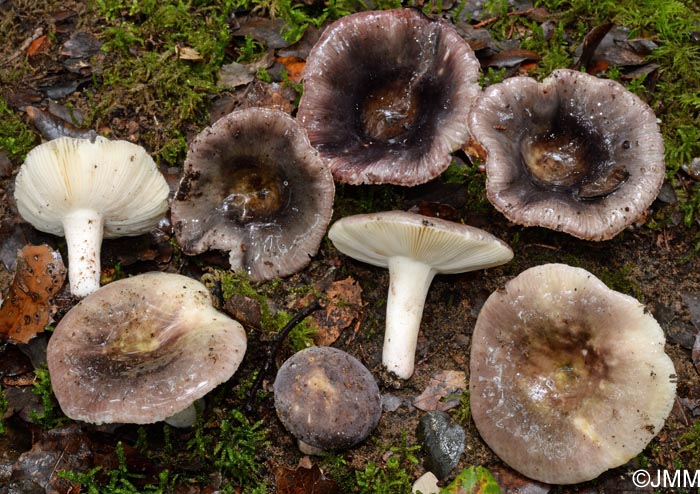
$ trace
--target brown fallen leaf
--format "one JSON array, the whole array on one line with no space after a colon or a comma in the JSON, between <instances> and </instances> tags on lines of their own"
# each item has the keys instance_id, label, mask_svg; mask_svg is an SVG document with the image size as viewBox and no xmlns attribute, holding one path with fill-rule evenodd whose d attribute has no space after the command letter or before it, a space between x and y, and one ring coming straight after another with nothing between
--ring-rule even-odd
<instances>
[{"instance_id":1,"label":"brown fallen leaf","mask_svg":"<svg viewBox=\"0 0 700 494\"><path fill-rule=\"evenodd\" d=\"M496 465L489 468L490 472L497 481L503 493L516 494L546 494L552 489L549 485L526 478L517 472L509 468Z\"/></svg>"},{"instance_id":2,"label":"brown fallen leaf","mask_svg":"<svg viewBox=\"0 0 700 494\"><path fill-rule=\"evenodd\" d=\"M51 42L47 35L42 35L31 42L27 50L27 56L32 57L36 56L47 51L51 47Z\"/></svg>"},{"instance_id":3,"label":"brown fallen leaf","mask_svg":"<svg viewBox=\"0 0 700 494\"><path fill-rule=\"evenodd\" d=\"M421 394L414 399L413 404L416 408L425 411L431 411L436 410L445 411L456 406L459 402L459 397L449 398L454 395L459 395L467 388L466 372L449 370L439 372L431 377L429 384Z\"/></svg>"},{"instance_id":4,"label":"brown fallen leaf","mask_svg":"<svg viewBox=\"0 0 700 494\"><path fill-rule=\"evenodd\" d=\"M280 466L275 466L274 471L276 487L277 494L335 494L339 491L339 487L335 481L326 477L318 466L314 465L309 468L300 466L294 469Z\"/></svg>"},{"instance_id":5,"label":"brown fallen leaf","mask_svg":"<svg viewBox=\"0 0 700 494\"><path fill-rule=\"evenodd\" d=\"M14 342L26 343L37 334L43 332L45 327L49 324L51 317L51 308L50 301L63 285L65 278L66 270L59 253L44 245L28 245L18 252L16 271L11 285L0 311L0 338Z\"/></svg>"},{"instance_id":6,"label":"brown fallen leaf","mask_svg":"<svg viewBox=\"0 0 700 494\"><path fill-rule=\"evenodd\" d=\"M354 278L349 277L345 279L333 282L326 292L327 301L324 305L325 310L317 311L312 318L312 323L316 328L314 339L315 344L321 346L329 346L336 341L342 332L352 326L354 334L358 331L363 315L361 294L363 290Z\"/></svg>"},{"instance_id":7,"label":"brown fallen leaf","mask_svg":"<svg viewBox=\"0 0 700 494\"><path fill-rule=\"evenodd\" d=\"M305 61L295 56L290 56L286 57L276 56L276 61L281 63L284 65L288 75L288 79L293 82L297 83L301 81L302 75L303 70L305 65Z\"/></svg>"}]
</instances>

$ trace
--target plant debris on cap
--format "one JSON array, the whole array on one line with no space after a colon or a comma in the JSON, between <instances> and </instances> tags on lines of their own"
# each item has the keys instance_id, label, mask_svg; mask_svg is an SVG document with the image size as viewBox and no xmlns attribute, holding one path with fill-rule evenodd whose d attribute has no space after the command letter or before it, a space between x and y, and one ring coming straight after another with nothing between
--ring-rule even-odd
<instances>
[{"instance_id":1,"label":"plant debris on cap","mask_svg":"<svg viewBox=\"0 0 700 494\"><path fill-rule=\"evenodd\" d=\"M612 238L640 217L656 198L665 177L664 146L654 113L648 105L617 82L601 79L578 71L559 69L541 83L527 77L515 77L490 86L475 105L470 116L470 129L477 148L481 148L487 175L487 194L489 201L511 221L528 226L541 226L565 232L582 239L601 241Z\"/></svg>"},{"instance_id":2,"label":"plant debris on cap","mask_svg":"<svg viewBox=\"0 0 700 494\"><path fill-rule=\"evenodd\" d=\"M328 237L339 251L355 259L377 266L388 268L390 273L390 284L387 303L386 328L383 351L383 363L388 370L403 379L407 379L413 374L415 353L419 329L427 292L435 275L460 273L493 267L510 261L513 256L512 250L503 242L484 230L462 224L402 211L392 211L379 213L349 216L336 221L329 230Z\"/></svg>"},{"instance_id":3,"label":"plant debris on cap","mask_svg":"<svg viewBox=\"0 0 700 494\"><path fill-rule=\"evenodd\" d=\"M142 235L155 227L168 209L168 185L152 159L142 147L127 141L113 141L97 135L93 140L63 137L41 144L29 152L16 178L15 198L20 215L40 231L65 237L68 251L68 268L71 293L81 298L99 289L101 269L100 256L102 238Z\"/></svg>"},{"instance_id":4,"label":"plant debris on cap","mask_svg":"<svg viewBox=\"0 0 700 494\"><path fill-rule=\"evenodd\" d=\"M672 361L664 352L665 339L662 328L636 299L610 289L588 271L561 264L547 264L526 270L488 298L478 317L472 338L470 369L470 392L472 417L483 439L504 462L528 477L548 483L569 484L592 480L607 470L624 464L639 454L662 427L674 403L676 377Z\"/></svg>"},{"instance_id":5,"label":"plant debris on cap","mask_svg":"<svg viewBox=\"0 0 700 494\"><path fill-rule=\"evenodd\" d=\"M247 273L254 282L290 275L304 268L317 251L331 217L334 194L334 184L330 171L310 145L304 129L293 119L283 112L261 108L251 108L230 113L199 134L191 144L184 166L184 173L172 205L172 218L177 240L186 254L198 254L211 249L228 251L232 271Z\"/></svg>"},{"instance_id":6,"label":"plant debris on cap","mask_svg":"<svg viewBox=\"0 0 700 494\"><path fill-rule=\"evenodd\" d=\"M129 423L146 424L164 420L185 409L218 385L228 380L238 368L246 349L246 335L240 324L213 308L209 291L199 282L178 274L152 272L112 282L82 300L63 317L50 338L47 351L47 361L54 393L64 413L72 419L95 423Z\"/></svg>"},{"instance_id":7,"label":"plant debris on cap","mask_svg":"<svg viewBox=\"0 0 700 494\"><path fill-rule=\"evenodd\" d=\"M381 395L372 374L357 359L345 352L336 348L313 346L296 353L281 366L274 383L275 408L282 423L299 442L300 449L307 454L319 454L325 451L347 449L366 439L376 427L381 417Z\"/></svg>"},{"instance_id":8,"label":"plant debris on cap","mask_svg":"<svg viewBox=\"0 0 700 494\"><path fill-rule=\"evenodd\" d=\"M470 47L448 23L430 19L414 9L360 12L341 18L326 29L311 51L304 69L304 91L299 105L298 118L308 132L311 143L330 164L335 180L352 184L376 184L417 185L435 178L449 166L452 152L460 148L468 138L467 119L470 106L480 91L478 83L480 65Z\"/></svg>"}]
</instances>

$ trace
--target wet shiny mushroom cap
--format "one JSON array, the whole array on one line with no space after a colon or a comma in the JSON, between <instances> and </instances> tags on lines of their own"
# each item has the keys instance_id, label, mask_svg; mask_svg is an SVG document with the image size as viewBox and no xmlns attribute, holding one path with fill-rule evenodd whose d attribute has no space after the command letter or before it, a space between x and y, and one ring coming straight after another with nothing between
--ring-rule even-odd
<instances>
[{"instance_id":1,"label":"wet shiny mushroom cap","mask_svg":"<svg viewBox=\"0 0 700 494\"><path fill-rule=\"evenodd\" d=\"M279 418L288 431L298 440L303 451L310 453L350 448L367 438L377 425L381 416L381 396L377 385L371 373L354 357L341 350L330 347L319 347L313 346L296 353L281 366L274 383L275 407Z\"/></svg>"},{"instance_id":2,"label":"wet shiny mushroom cap","mask_svg":"<svg viewBox=\"0 0 700 494\"><path fill-rule=\"evenodd\" d=\"M394 10L361 12L341 18L326 29L310 53L304 71L304 93L300 102L298 118L308 132L311 143L329 163L336 181L354 184L377 184L416 185L434 178L447 168L451 159L450 153L467 141L467 117L470 105L480 91L478 80L480 66L470 47L448 23L430 19L413 9Z\"/></svg>"},{"instance_id":3,"label":"wet shiny mushroom cap","mask_svg":"<svg viewBox=\"0 0 700 494\"><path fill-rule=\"evenodd\" d=\"M103 287L81 301L62 318L51 337L47 351L48 366L55 395L64 413L72 419L93 423L129 423L146 424L163 420L181 411L232 376L240 364L246 349L246 335L241 325L213 308L209 293L201 283L181 275L152 272L117 281Z\"/></svg>"},{"instance_id":4,"label":"wet shiny mushroom cap","mask_svg":"<svg viewBox=\"0 0 700 494\"><path fill-rule=\"evenodd\" d=\"M231 113L200 133L191 144L185 163L185 170L172 205L172 219L177 239L184 252L191 255L214 249L228 252L232 270L248 274L255 281L289 275L305 267L317 251L332 213L334 185L331 173L310 145L305 132L294 119L279 111L260 108L252 108Z\"/></svg>"},{"instance_id":5,"label":"wet shiny mushroom cap","mask_svg":"<svg viewBox=\"0 0 700 494\"><path fill-rule=\"evenodd\" d=\"M475 144L482 149L487 176L487 195L492 204L511 221L528 226L543 226L589 240L606 240L613 237L637 219L655 199L663 182L665 171L663 141L653 112L643 101L616 82L597 78L578 71L559 69L541 83L527 77L515 77L489 87L474 107L470 117L470 129Z\"/></svg>"},{"instance_id":6,"label":"wet shiny mushroom cap","mask_svg":"<svg viewBox=\"0 0 700 494\"><path fill-rule=\"evenodd\" d=\"M526 270L488 298L480 313L473 333L470 363L471 414L483 439L504 462L530 478L554 484L571 484L594 479L606 470L622 465L640 453L661 428L673 405L675 394L675 373L672 361L664 352L664 335L660 326L637 300L608 288L588 271L561 264L547 264Z\"/></svg>"}]
</instances>

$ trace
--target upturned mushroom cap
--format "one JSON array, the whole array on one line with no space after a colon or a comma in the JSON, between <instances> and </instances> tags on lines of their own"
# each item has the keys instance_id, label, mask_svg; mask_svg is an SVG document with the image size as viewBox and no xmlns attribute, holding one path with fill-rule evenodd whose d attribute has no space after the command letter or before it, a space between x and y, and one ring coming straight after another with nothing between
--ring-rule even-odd
<instances>
[{"instance_id":1,"label":"upturned mushroom cap","mask_svg":"<svg viewBox=\"0 0 700 494\"><path fill-rule=\"evenodd\" d=\"M528 477L548 483L569 484L594 479L606 470L622 465L640 453L661 428L673 405L675 393L675 373L672 361L664 352L664 334L659 325L636 299L612 290L587 271L561 264L549 264L528 269L489 297L479 314L472 338L470 369L471 410L474 421L483 439L504 462Z\"/></svg>"},{"instance_id":2,"label":"upturned mushroom cap","mask_svg":"<svg viewBox=\"0 0 700 494\"><path fill-rule=\"evenodd\" d=\"M63 317L50 338L47 353L48 366L55 395L64 413L71 418L92 423L129 423L146 424L163 420L188 407L215 387L229 379L239 366L246 349L246 335L241 325L213 308L209 293L201 283L181 275L152 272L113 282L83 299Z\"/></svg>"},{"instance_id":3,"label":"upturned mushroom cap","mask_svg":"<svg viewBox=\"0 0 700 494\"><path fill-rule=\"evenodd\" d=\"M303 74L304 88L297 117L308 132L311 143L329 163L336 180L352 184L379 184L416 185L434 178L449 166L451 152L461 147L468 137L466 120L470 106L480 91L478 83L480 65L470 47L448 23L432 20L413 9L361 12L341 18L326 29L309 54Z\"/></svg>"},{"instance_id":4,"label":"upturned mushroom cap","mask_svg":"<svg viewBox=\"0 0 700 494\"><path fill-rule=\"evenodd\" d=\"M154 227L168 209L168 185L152 159L142 147L127 141L114 141L98 136L94 140L63 137L41 144L29 152L16 178L15 194L18 210L22 217L40 231L66 237L68 252L68 264L71 292L77 296L85 296L99 288L101 239L144 234Z\"/></svg>"},{"instance_id":5,"label":"upturned mushroom cap","mask_svg":"<svg viewBox=\"0 0 700 494\"><path fill-rule=\"evenodd\" d=\"M293 355L280 368L274 383L275 407L279 418L288 431L299 441L300 449L307 454L315 454L326 451L350 448L366 439L376 427L381 417L381 395L372 374L356 358L341 350L330 347L309 347Z\"/></svg>"},{"instance_id":6,"label":"upturned mushroom cap","mask_svg":"<svg viewBox=\"0 0 700 494\"><path fill-rule=\"evenodd\" d=\"M391 211L380 213L356 215L343 218L332 225L328 234L329 238L340 252L353 258L376 266L387 267L390 272L390 284L387 303L386 328L383 352L383 362L389 371L406 380L413 374L416 343L427 292L435 274L453 274L489 268L506 263L513 258L513 251L503 242L487 232L467 225L400 211Z\"/></svg>"},{"instance_id":7,"label":"upturned mushroom cap","mask_svg":"<svg viewBox=\"0 0 700 494\"><path fill-rule=\"evenodd\" d=\"M663 141L653 111L643 101L616 82L597 78L578 71L559 69L541 83L527 77L515 77L489 87L473 108L469 122L474 141L484 150L487 178L487 196L491 203L511 221L528 226L541 226L568 233L579 238L598 241L610 239L636 220L655 199L662 185L665 173Z\"/></svg>"},{"instance_id":8,"label":"upturned mushroom cap","mask_svg":"<svg viewBox=\"0 0 700 494\"><path fill-rule=\"evenodd\" d=\"M331 173L310 145L305 132L294 119L279 111L261 108L252 108L231 113L200 133L191 144L184 166L185 170L173 203L171 213L177 239L186 254L198 254L211 249L227 251L232 270L248 274L252 280L259 281L292 274L306 266L317 251L331 217L334 194L334 185Z\"/></svg>"}]
</instances>

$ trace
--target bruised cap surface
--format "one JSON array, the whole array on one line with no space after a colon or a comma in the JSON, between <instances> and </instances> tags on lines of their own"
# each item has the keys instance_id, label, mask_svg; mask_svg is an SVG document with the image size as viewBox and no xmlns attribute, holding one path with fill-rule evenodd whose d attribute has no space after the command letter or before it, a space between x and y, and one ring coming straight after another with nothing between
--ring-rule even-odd
<instances>
[{"instance_id":1,"label":"bruised cap surface","mask_svg":"<svg viewBox=\"0 0 700 494\"><path fill-rule=\"evenodd\" d=\"M528 226L541 226L565 232L582 239L609 240L636 220L651 204L658 194L665 176L664 145L654 114L647 104L617 82L602 79L577 71L561 69L555 71L540 84L530 77L515 77L489 87L475 105L470 116L470 129L474 141L483 151L487 176L487 196L491 203L511 221Z\"/></svg>"},{"instance_id":2,"label":"bruised cap surface","mask_svg":"<svg viewBox=\"0 0 700 494\"><path fill-rule=\"evenodd\" d=\"M664 352L664 335L660 326L637 300L608 288L588 271L561 264L547 264L526 270L488 298L480 313L473 333L470 364L471 409L474 421L483 439L504 462L530 478L554 484L571 484L594 479L606 470L622 465L640 453L661 428L673 405L675 394L675 373L672 361Z\"/></svg>"},{"instance_id":3,"label":"bruised cap surface","mask_svg":"<svg viewBox=\"0 0 700 494\"><path fill-rule=\"evenodd\" d=\"M304 71L304 92L299 105L298 118L308 132L311 143L329 163L336 181L354 184L377 184L416 185L434 178L447 168L451 159L450 153L467 141L467 117L470 106L480 90L478 83L480 66L470 47L448 23L430 19L413 9L392 10L362 12L343 17L328 27L310 52Z\"/></svg>"},{"instance_id":4,"label":"bruised cap surface","mask_svg":"<svg viewBox=\"0 0 700 494\"><path fill-rule=\"evenodd\" d=\"M182 275L152 272L117 281L103 287L81 301L63 317L49 340L47 359L54 392L63 411L69 418L94 423L152 423L163 420L184 409L232 376L240 364L246 349L246 335L241 325L213 308L209 293L202 284Z\"/></svg>"},{"instance_id":5,"label":"bruised cap surface","mask_svg":"<svg viewBox=\"0 0 700 494\"><path fill-rule=\"evenodd\" d=\"M274 383L275 408L281 421L293 436L305 444L324 451L350 448L367 438L377 425L381 416L381 399L378 387L370 372L354 357L339 349L313 346L296 353L281 366Z\"/></svg>"},{"instance_id":6,"label":"bruised cap surface","mask_svg":"<svg viewBox=\"0 0 700 494\"><path fill-rule=\"evenodd\" d=\"M184 166L184 174L172 205L172 218L177 239L184 252L191 255L214 249L228 252L232 270L248 274L255 281L289 275L305 267L317 251L331 216L334 196L334 185L331 173L310 145L305 132L294 119L279 111L260 108L251 108L230 113L202 132L192 142Z\"/></svg>"}]
</instances>

